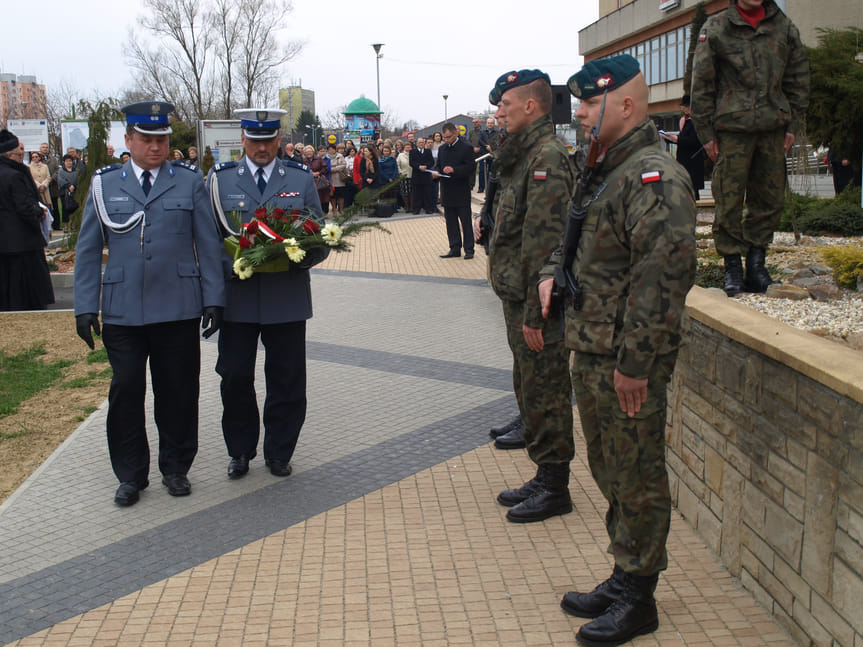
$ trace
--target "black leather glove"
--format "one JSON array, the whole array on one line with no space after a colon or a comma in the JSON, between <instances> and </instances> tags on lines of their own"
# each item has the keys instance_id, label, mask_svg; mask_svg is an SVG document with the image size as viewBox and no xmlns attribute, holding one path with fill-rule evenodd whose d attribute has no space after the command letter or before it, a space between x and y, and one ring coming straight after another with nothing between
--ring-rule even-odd
<instances>
[{"instance_id":1,"label":"black leather glove","mask_svg":"<svg viewBox=\"0 0 863 647\"><path fill-rule=\"evenodd\" d=\"M203 312L201 325L203 329L202 337L206 339L213 335L222 325L223 317L223 307L215 306L204 307Z\"/></svg>"},{"instance_id":2,"label":"black leather glove","mask_svg":"<svg viewBox=\"0 0 863 647\"><path fill-rule=\"evenodd\" d=\"M87 313L76 316L76 330L79 337L86 342L90 349L94 349L94 341L91 333L91 329L97 336L101 334L99 321L97 313Z\"/></svg>"}]
</instances>

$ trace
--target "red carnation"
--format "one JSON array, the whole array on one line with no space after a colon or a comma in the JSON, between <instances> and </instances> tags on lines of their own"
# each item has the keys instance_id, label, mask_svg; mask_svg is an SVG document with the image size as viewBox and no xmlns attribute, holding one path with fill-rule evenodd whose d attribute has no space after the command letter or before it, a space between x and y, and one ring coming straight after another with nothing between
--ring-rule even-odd
<instances>
[{"instance_id":1,"label":"red carnation","mask_svg":"<svg viewBox=\"0 0 863 647\"><path fill-rule=\"evenodd\" d=\"M244 250L250 247L251 243L247 237L243 236L241 238L240 236L238 243L240 248Z\"/></svg>"},{"instance_id":2,"label":"red carnation","mask_svg":"<svg viewBox=\"0 0 863 647\"><path fill-rule=\"evenodd\" d=\"M258 232L259 226L257 221L251 221L246 227L246 233L249 235L253 235Z\"/></svg>"},{"instance_id":3,"label":"red carnation","mask_svg":"<svg viewBox=\"0 0 863 647\"><path fill-rule=\"evenodd\" d=\"M285 214L284 210L280 208L275 208L272 213L273 218L276 220L281 220L284 218L284 214Z\"/></svg>"},{"instance_id":4,"label":"red carnation","mask_svg":"<svg viewBox=\"0 0 863 647\"><path fill-rule=\"evenodd\" d=\"M258 207L255 211L254 213L254 217L262 220L266 218L267 214L266 208L262 207Z\"/></svg>"},{"instance_id":5,"label":"red carnation","mask_svg":"<svg viewBox=\"0 0 863 647\"><path fill-rule=\"evenodd\" d=\"M303 227L304 231L309 234L315 234L320 231L320 227L316 221L310 219L304 220Z\"/></svg>"}]
</instances>

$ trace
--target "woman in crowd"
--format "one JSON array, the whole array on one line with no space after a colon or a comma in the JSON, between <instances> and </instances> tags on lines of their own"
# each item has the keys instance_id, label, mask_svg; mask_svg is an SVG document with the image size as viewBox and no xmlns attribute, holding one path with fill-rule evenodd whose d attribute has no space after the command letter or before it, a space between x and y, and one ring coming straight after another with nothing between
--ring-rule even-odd
<instances>
[{"instance_id":1,"label":"woman in crowd","mask_svg":"<svg viewBox=\"0 0 863 647\"><path fill-rule=\"evenodd\" d=\"M14 134L5 129L0 132L0 311L45 309L47 305L54 302L53 290L44 251L45 242L41 225L43 219L48 217L46 209L39 205L39 193L30 173L23 163L24 149Z\"/></svg>"},{"instance_id":2,"label":"woman in crowd","mask_svg":"<svg viewBox=\"0 0 863 647\"><path fill-rule=\"evenodd\" d=\"M172 154L172 160L175 161L184 161L183 154L181 153L183 152L178 149L173 149Z\"/></svg>"},{"instance_id":3,"label":"woman in crowd","mask_svg":"<svg viewBox=\"0 0 863 647\"><path fill-rule=\"evenodd\" d=\"M373 191L377 186L379 182L380 173L378 151L375 145L369 144L363 148L363 160L360 165L361 184L362 188L371 188Z\"/></svg>"},{"instance_id":4,"label":"woman in crowd","mask_svg":"<svg viewBox=\"0 0 863 647\"><path fill-rule=\"evenodd\" d=\"M348 171L346 161L343 155L335 144L328 144L326 157L327 156L330 166L330 179L333 189L333 216L335 217L344 211L346 192L345 179L346 181Z\"/></svg>"},{"instance_id":5,"label":"woman in crowd","mask_svg":"<svg viewBox=\"0 0 863 647\"><path fill-rule=\"evenodd\" d=\"M41 202L47 206L51 206L51 200L49 187L50 183L50 171L48 167L44 162L40 152L35 151L30 153L30 160L29 171L33 178L39 192Z\"/></svg>"},{"instance_id":6,"label":"woman in crowd","mask_svg":"<svg viewBox=\"0 0 863 647\"><path fill-rule=\"evenodd\" d=\"M63 156L61 168L58 169L58 178L59 198L62 210L62 224L68 223L70 217L79 206L73 195L77 188L78 180L82 167L74 168L74 158L68 153Z\"/></svg>"},{"instance_id":7,"label":"woman in crowd","mask_svg":"<svg viewBox=\"0 0 863 647\"><path fill-rule=\"evenodd\" d=\"M328 176L328 167L326 158L316 154L313 145L307 145L304 149L304 163L311 169L323 212L326 215L329 211L329 207L331 187Z\"/></svg>"},{"instance_id":8,"label":"woman in crowd","mask_svg":"<svg viewBox=\"0 0 863 647\"><path fill-rule=\"evenodd\" d=\"M345 154L346 170L348 173L347 179L345 181L345 207L350 207L353 203L354 197L357 190L353 180L353 174L354 162L356 155L356 150L353 145L345 144Z\"/></svg>"},{"instance_id":9,"label":"woman in crowd","mask_svg":"<svg viewBox=\"0 0 863 647\"><path fill-rule=\"evenodd\" d=\"M405 210L409 213L413 211L412 206L412 194L411 190L412 184L412 169L409 162L409 156L413 147L410 141L404 143L402 152L397 156L397 166L401 179L399 187L400 196Z\"/></svg>"},{"instance_id":10,"label":"woman in crowd","mask_svg":"<svg viewBox=\"0 0 863 647\"><path fill-rule=\"evenodd\" d=\"M382 147L383 153L379 161L379 166L380 176L379 181L381 185L389 184L398 177L398 169L396 160L392 155L392 145L386 140ZM390 210L390 214L395 213L396 209L396 197L398 193L398 188L394 187L386 191L381 197L381 202L385 203Z\"/></svg>"},{"instance_id":11,"label":"woman in crowd","mask_svg":"<svg viewBox=\"0 0 863 647\"><path fill-rule=\"evenodd\" d=\"M427 147L431 149L432 155L436 165L437 163L439 149L443 142L442 137L442 133L438 131L435 131L430 139L427 140ZM435 199L435 203L436 205L440 203L440 179L434 176L433 183L433 188ZM431 140L431 145L428 144Z\"/></svg>"},{"instance_id":12,"label":"woman in crowd","mask_svg":"<svg viewBox=\"0 0 863 647\"><path fill-rule=\"evenodd\" d=\"M199 166L198 153L197 148L193 146L188 148L188 156L187 163L193 166Z\"/></svg>"}]
</instances>

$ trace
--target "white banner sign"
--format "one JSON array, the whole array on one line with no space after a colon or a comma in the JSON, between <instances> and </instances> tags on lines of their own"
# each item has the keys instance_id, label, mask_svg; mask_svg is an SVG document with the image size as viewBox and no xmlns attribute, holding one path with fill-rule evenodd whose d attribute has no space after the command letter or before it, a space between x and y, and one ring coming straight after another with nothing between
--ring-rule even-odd
<instances>
[{"instance_id":1,"label":"white banner sign","mask_svg":"<svg viewBox=\"0 0 863 647\"><path fill-rule=\"evenodd\" d=\"M43 119L9 119L7 127L23 144L26 152L38 151L41 144L48 142L48 138L47 121Z\"/></svg>"},{"instance_id":2,"label":"white banner sign","mask_svg":"<svg viewBox=\"0 0 863 647\"><path fill-rule=\"evenodd\" d=\"M79 121L65 121L61 122L61 131L62 149L59 153L61 158L69 147L74 147L80 151L86 149L89 132L89 125L87 120ZM111 121L107 144L112 145L115 149L114 155L119 158L121 153L126 150L125 141L125 134L126 126L124 122L120 121Z\"/></svg>"}]
</instances>

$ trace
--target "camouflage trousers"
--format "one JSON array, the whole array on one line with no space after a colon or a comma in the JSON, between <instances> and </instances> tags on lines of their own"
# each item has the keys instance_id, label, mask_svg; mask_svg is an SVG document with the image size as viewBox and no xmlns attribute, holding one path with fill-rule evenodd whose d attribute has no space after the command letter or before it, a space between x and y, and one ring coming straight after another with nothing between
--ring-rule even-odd
<instances>
[{"instance_id":1,"label":"camouflage trousers","mask_svg":"<svg viewBox=\"0 0 863 647\"><path fill-rule=\"evenodd\" d=\"M509 345L513 355L513 385L525 431L524 436L529 457L535 464L568 464L574 456L572 401L572 390L569 374L569 350L565 348L564 340L557 321L549 320L543 329L544 349L538 353L529 349L523 335L524 303L502 301Z\"/></svg>"},{"instance_id":2,"label":"camouflage trousers","mask_svg":"<svg viewBox=\"0 0 863 647\"><path fill-rule=\"evenodd\" d=\"M772 241L774 232L781 217L786 186L784 146L785 128L772 131L747 133L718 132L716 138L720 154L712 176L712 191L716 204L713 236L717 252L723 256L738 254L745 255L751 247L767 248ZM746 214L744 219L744 201Z\"/></svg>"},{"instance_id":3,"label":"camouflage trousers","mask_svg":"<svg viewBox=\"0 0 863 647\"><path fill-rule=\"evenodd\" d=\"M671 503L665 457L666 389L676 361L677 352L657 358L648 378L648 396L639 413L629 419L621 409L612 381L617 357L575 352L572 366L572 382L584 434L591 473L609 505L605 523L610 540L609 552L614 555L615 563L628 573L636 575L653 575L667 568L666 542L670 523Z\"/></svg>"}]
</instances>

